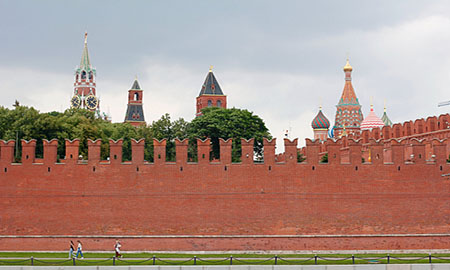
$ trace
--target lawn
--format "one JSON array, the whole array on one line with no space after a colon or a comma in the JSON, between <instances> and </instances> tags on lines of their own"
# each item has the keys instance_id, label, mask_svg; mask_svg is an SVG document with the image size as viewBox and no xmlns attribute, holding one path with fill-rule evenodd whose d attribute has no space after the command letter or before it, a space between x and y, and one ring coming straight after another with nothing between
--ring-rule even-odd
<instances>
[{"instance_id":1,"label":"lawn","mask_svg":"<svg viewBox=\"0 0 450 270\"><path fill-rule=\"evenodd\" d=\"M81 266L94 265L205 265L228 265L232 263L234 265L272 265L276 264L281 265L298 265L303 264L308 265L319 264L317 265L334 264L382 264L429 263L429 254L389 254L367 254L357 254L353 256L348 254L322 254L318 255L310 254L288 254L284 255L266 254L197 254L147 253L124 253L125 258L113 258L113 253L92 253L86 252L84 255L85 259L68 259L68 252L0 252L0 265L33 265L37 266L54 265L77 265ZM450 263L450 254L431 254L432 263Z\"/></svg>"}]
</instances>

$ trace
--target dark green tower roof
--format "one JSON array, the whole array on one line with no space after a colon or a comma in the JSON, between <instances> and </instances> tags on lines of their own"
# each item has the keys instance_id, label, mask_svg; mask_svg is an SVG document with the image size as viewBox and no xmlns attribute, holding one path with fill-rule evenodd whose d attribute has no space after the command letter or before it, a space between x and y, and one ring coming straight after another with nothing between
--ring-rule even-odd
<instances>
[{"instance_id":1,"label":"dark green tower roof","mask_svg":"<svg viewBox=\"0 0 450 270\"><path fill-rule=\"evenodd\" d=\"M211 69L210 70L201 89L199 96L206 95L224 95Z\"/></svg>"},{"instance_id":2,"label":"dark green tower roof","mask_svg":"<svg viewBox=\"0 0 450 270\"><path fill-rule=\"evenodd\" d=\"M137 79L136 78L131 88L131 90L141 90L140 86Z\"/></svg>"}]
</instances>

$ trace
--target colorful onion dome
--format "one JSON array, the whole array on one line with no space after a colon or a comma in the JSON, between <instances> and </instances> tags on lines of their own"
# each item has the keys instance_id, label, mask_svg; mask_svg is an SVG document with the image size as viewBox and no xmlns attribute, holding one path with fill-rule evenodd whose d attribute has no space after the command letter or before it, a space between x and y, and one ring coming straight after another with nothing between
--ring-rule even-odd
<instances>
[{"instance_id":1,"label":"colorful onion dome","mask_svg":"<svg viewBox=\"0 0 450 270\"><path fill-rule=\"evenodd\" d=\"M320 109L316 117L313 119L312 124L311 123L313 129L329 129L330 125L330 123L329 121L322 112L321 109Z\"/></svg>"},{"instance_id":2,"label":"colorful onion dome","mask_svg":"<svg viewBox=\"0 0 450 270\"><path fill-rule=\"evenodd\" d=\"M371 108L369 113L367 117L362 121L360 126L361 130L370 130L374 128L381 128L385 125L383 121L378 117L375 114L373 109L373 105L371 105Z\"/></svg>"}]
</instances>

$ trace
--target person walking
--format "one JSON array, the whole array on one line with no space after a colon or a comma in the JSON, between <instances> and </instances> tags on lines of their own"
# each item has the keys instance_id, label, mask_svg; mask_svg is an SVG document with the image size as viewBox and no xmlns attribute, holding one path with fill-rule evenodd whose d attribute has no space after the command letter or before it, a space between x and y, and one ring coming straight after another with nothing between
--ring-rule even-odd
<instances>
[{"instance_id":1,"label":"person walking","mask_svg":"<svg viewBox=\"0 0 450 270\"><path fill-rule=\"evenodd\" d=\"M78 242L78 245L76 257L77 259L79 255L81 255L81 259L84 259L82 251L82 244L80 240L76 241Z\"/></svg>"},{"instance_id":2,"label":"person walking","mask_svg":"<svg viewBox=\"0 0 450 270\"><path fill-rule=\"evenodd\" d=\"M70 258L74 257L73 256L74 248L74 244L72 240L70 242L69 259Z\"/></svg>"},{"instance_id":3,"label":"person walking","mask_svg":"<svg viewBox=\"0 0 450 270\"><path fill-rule=\"evenodd\" d=\"M115 249L115 257L122 257L122 255L120 253L121 244L120 243L117 239L116 242L116 243L114 247Z\"/></svg>"}]
</instances>

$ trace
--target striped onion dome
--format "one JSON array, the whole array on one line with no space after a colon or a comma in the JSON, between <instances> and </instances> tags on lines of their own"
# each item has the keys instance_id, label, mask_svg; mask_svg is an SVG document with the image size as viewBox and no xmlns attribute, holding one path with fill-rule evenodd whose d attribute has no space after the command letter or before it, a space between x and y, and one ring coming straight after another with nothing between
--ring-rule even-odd
<instances>
[{"instance_id":1,"label":"striped onion dome","mask_svg":"<svg viewBox=\"0 0 450 270\"><path fill-rule=\"evenodd\" d=\"M372 104L371 107L371 108L369 113L367 117L362 121L360 126L361 130L370 130L374 128L381 128L384 126L384 122L377 116L375 115Z\"/></svg>"},{"instance_id":2,"label":"striped onion dome","mask_svg":"<svg viewBox=\"0 0 450 270\"><path fill-rule=\"evenodd\" d=\"M330 123L329 121L322 112L320 109L316 117L313 119L312 124L311 123L313 129L329 129L330 125Z\"/></svg>"}]
</instances>

